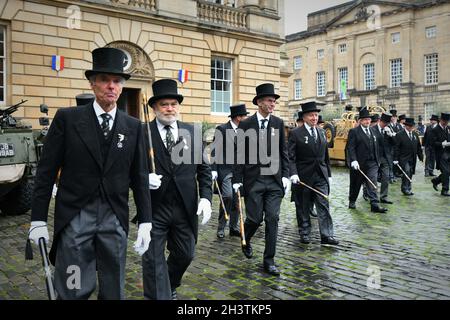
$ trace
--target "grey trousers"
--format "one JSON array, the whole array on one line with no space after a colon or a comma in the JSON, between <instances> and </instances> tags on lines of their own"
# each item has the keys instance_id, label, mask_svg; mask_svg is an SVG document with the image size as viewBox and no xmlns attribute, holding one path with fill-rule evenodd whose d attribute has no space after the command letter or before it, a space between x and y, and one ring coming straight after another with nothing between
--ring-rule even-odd
<instances>
[{"instance_id":1,"label":"grey trousers","mask_svg":"<svg viewBox=\"0 0 450 320\"><path fill-rule=\"evenodd\" d=\"M350 168L350 177L349 200L350 202L354 202L357 200L362 184L366 182L366 178L358 171ZM377 186L378 166L375 161L367 161L363 165L362 163L360 168L373 183ZM375 204L379 203L377 192L368 182L367 194L370 200L370 204Z\"/></svg>"},{"instance_id":2,"label":"grey trousers","mask_svg":"<svg viewBox=\"0 0 450 320\"><path fill-rule=\"evenodd\" d=\"M407 193L411 192L411 182L406 178L404 174L402 174L401 189L401 190L403 193ZM408 177L412 179L412 173L413 169L412 164L410 161L406 161L408 162L400 163L399 164L408 176Z\"/></svg>"},{"instance_id":3,"label":"grey trousers","mask_svg":"<svg viewBox=\"0 0 450 320\"><path fill-rule=\"evenodd\" d=\"M185 272L194 258L195 244L195 238L191 227L187 219L187 214L182 203L178 201L173 201L164 205L153 211L153 223L151 233L151 242L149 248L142 258L143 272L144 298L148 299L161 300L172 300L172 291L181 285L181 280ZM165 253L166 243L169 255L166 261Z\"/></svg>"},{"instance_id":4,"label":"grey trousers","mask_svg":"<svg viewBox=\"0 0 450 320\"><path fill-rule=\"evenodd\" d=\"M380 196L380 200L387 200L388 195L389 183L389 163L387 159L383 157L381 157L379 171L381 179ZM366 184L366 188L371 188L371 186L367 186L367 182Z\"/></svg>"},{"instance_id":5,"label":"grey trousers","mask_svg":"<svg viewBox=\"0 0 450 320\"><path fill-rule=\"evenodd\" d=\"M433 171L435 167L435 152L434 147L430 146L432 147L425 147L425 156L426 154L425 163L425 173L429 173L429 174L433 173Z\"/></svg>"},{"instance_id":6,"label":"grey trousers","mask_svg":"<svg viewBox=\"0 0 450 320\"><path fill-rule=\"evenodd\" d=\"M296 196L301 198L301 210L297 211L297 219L300 235L310 235L311 231L311 224L310 215L313 209L313 203L316 206L319 229L321 237L329 237L333 236L333 224L331 216L329 212L329 202L324 197L305 187L301 187L300 190ZM312 182L310 186L327 195L328 195L328 185L325 179L317 174L314 174L315 179Z\"/></svg>"},{"instance_id":7,"label":"grey trousers","mask_svg":"<svg viewBox=\"0 0 450 320\"><path fill-rule=\"evenodd\" d=\"M237 209L237 201L238 201L236 193L232 190L232 173L228 173L223 180L220 186L223 199L227 212L229 216L229 226L230 230L239 231L238 221L239 215ZM225 219L224 211L221 203L219 211L218 226L218 230L224 230L227 222Z\"/></svg>"},{"instance_id":8,"label":"grey trousers","mask_svg":"<svg viewBox=\"0 0 450 320\"><path fill-rule=\"evenodd\" d=\"M58 299L88 299L96 288L97 274L99 286L98 299L124 299L124 287L127 241L127 236L123 228L107 202L99 198L95 198L88 203L72 221L68 224L60 234L56 256L54 280L54 285L58 295Z\"/></svg>"},{"instance_id":9,"label":"grey trousers","mask_svg":"<svg viewBox=\"0 0 450 320\"><path fill-rule=\"evenodd\" d=\"M279 215L281 202L284 194L283 190L275 180L273 176L260 176L246 195L245 199L246 213L246 217L244 226L246 243L249 243L251 239L256 232L263 220L265 221L265 246L263 262L266 266L274 264L274 258L276 251L276 247L278 228Z\"/></svg>"}]
</instances>

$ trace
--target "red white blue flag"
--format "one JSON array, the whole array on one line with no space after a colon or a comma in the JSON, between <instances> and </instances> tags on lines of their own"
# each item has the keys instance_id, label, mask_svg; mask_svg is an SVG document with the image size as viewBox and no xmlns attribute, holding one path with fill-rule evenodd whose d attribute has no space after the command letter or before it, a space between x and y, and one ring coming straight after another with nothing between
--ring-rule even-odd
<instances>
[{"instance_id":1,"label":"red white blue flag","mask_svg":"<svg viewBox=\"0 0 450 320\"><path fill-rule=\"evenodd\" d=\"M52 69L58 71L59 71L64 69L64 56L54 55L52 57Z\"/></svg>"},{"instance_id":2,"label":"red white blue flag","mask_svg":"<svg viewBox=\"0 0 450 320\"><path fill-rule=\"evenodd\" d=\"M178 80L182 83L186 82L188 79L188 70L182 69L180 69L178 75Z\"/></svg>"}]
</instances>

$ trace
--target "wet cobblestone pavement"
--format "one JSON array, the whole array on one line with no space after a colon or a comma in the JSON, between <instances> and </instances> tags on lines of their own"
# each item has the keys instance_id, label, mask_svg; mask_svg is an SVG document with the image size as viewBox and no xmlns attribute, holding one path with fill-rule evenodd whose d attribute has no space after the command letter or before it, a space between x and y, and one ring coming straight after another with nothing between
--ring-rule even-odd
<instances>
[{"instance_id":1,"label":"wet cobblestone pavement","mask_svg":"<svg viewBox=\"0 0 450 320\"><path fill-rule=\"evenodd\" d=\"M347 209L349 176L347 169L332 167L333 178L330 202L336 237L341 243L337 246L321 246L317 220L313 219L312 244L301 244L298 235L294 204L283 200L280 218L276 262L282 273L280 277L273 277L263 272L262 261L264 246L264 226L260 227L252 243L254 254L253 259L246 259L241 251L239 238L226 236L222 241L216 238L218 203L217 194L213 202L213 215L208 224L200 227L195 259L189 268L178 291L179 299L195 299L206 300L229 299L233 300L266 299L298 300L307 299L450 299L450 201L432 189L430 178L423 177L423 168L421 163L414 178L413 188L414 196L406 197L400 193L400 181L390 185L389 198L395 202L386 214L371 213L369 204L359 197L356 210ZM0 215L0 299L47 299L39 251L34 249L35 258L32 262L24 260L26 234L29 227L29 214L15 217ZM143 299L140 257L131 249L136 236L136 227L132 225L128 244L126 294L126 299ZM131 211L135 210L130 201Z\"/></svg>"}]
</instances>

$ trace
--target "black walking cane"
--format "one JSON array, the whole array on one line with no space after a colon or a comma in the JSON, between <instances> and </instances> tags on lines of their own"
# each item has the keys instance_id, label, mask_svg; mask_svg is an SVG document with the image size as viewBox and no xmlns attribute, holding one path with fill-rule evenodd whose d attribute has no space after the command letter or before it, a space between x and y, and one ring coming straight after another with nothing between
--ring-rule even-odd
<instances>
[{"instance_id":1,"label":"black walking cane","mask_svg":"<svg viewBox=\"0 0 450 320\"><path fill-rule=\"evenodd\" d=\"M56 300L56 296L53 284L53 282L50 265L49 261L48 256L47 248L45 239L42 237L38 239L38 243L40 251L42 258L42 260L46 282L46 286L49 300Z\"/></svg>"}]
</instances>

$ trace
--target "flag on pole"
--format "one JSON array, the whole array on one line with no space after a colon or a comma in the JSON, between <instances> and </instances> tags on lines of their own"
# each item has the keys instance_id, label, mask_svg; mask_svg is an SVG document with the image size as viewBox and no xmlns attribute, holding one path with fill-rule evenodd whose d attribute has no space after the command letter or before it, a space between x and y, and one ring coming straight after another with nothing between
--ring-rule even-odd
<instances>
[{"instance_id":1,"label":"flag on pole","mask_svg":"<svg viewBox=\"0 0 450 320\"><path fill-rule=\"evenodd\" d=\"M342 100L346 100L347 98L347 84L345 79L341 79L340 88L340 99Z\"/></svg>"},{"instance_id":2,"label":"flag on pole","mask_svg":"<svg viewBox=\"0 0 450 320\"><path fill-rule=\"evenodd\" d=\"M52 69L58 71L63 70L64 68L64 56L57 55L53 55L52 58Z\"/></svg>"},{"instance_id":3,"label":"flag on pole","mask_svg":"<svg viewBox=\"0 0 450 320\"><path fill-rule=\"evenodd\" d=\"M188 70L182 69L180 69L178 75L178 80L182 83L186 82L188 79Z\"/></svg>"}]
</instances>

